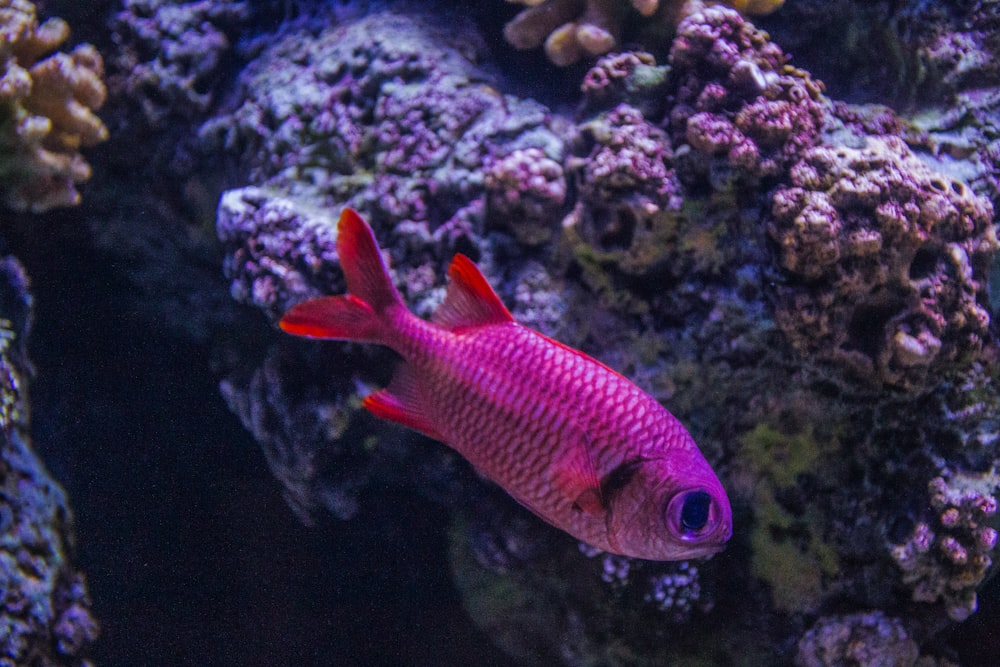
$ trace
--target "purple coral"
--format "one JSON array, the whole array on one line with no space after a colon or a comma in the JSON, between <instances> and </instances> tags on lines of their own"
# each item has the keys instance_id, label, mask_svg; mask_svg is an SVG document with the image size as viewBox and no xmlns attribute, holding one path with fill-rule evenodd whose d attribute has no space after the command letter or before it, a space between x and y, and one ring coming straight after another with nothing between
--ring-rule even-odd
<instances>
[{"instance_id":1,"label":"purple coral","mask_svg":"<svg viewBox=\"0 0 1000 667\"><path fill-rule=\"evenodd\" d=\"M335 244L335 220L320 212L311 213L291 200L272 197L258 188L249 187L226 192L219 203L217 227L220 240L228 250L224 270L231 283L231 294L238 302L259 306L275 323L291 305L306 299L344 291L343 280L336 261Z\"/></svg>"},{"instance_id":2,"label":"purple coral","mask_svg":"<svg viewBox=\"0 0 1000 667\"><path fill-rule=\"evenodd\" d=\"M480 229L483 222L484 172L507 159L516 151L539 150L558 165L564 151L562 139L545 125L549 118L541 105L502 96L474 65L484 47L466 24L444 26L425 17L379 12L354 21L326 24L317 34L304 28L275 39L241 75L240 100L233 111L212 121L203 128L202 137L240 154L256 183L299 192L334 205L349 204L365 212L373 224L411 222L426 226L431 233L452 221L473 220ZM539 192L543 199L558 193Z\"/></svg>"},{"instance_id":3,"label":"purple coral","mask_svg":"<svg viewBox=\"0 0 1000 667\"><path fill-rule=\"evenodd\" d=\"M11 257L0 258L0 290L3 312L0 321L0 665L87 665L84 655L98 636L98 625L90 611L90 602L83 575L76 570L70 560L73 533L72 516L65 492L51 476L34 451L28 435L29 427L26 391L30 368L26 351L26 339L31 319L31 297L27 290L27 277L17 261Z\"/></svg>"},{"instance_id":4,"label":"purple coral","mask_svg":"<svg viewBox=\"0 0 1000 667\"><path fill-rule=\"evenodd\" d=\"M657 118L663 116L669 84L669 67L657 64L653 55L643 52L624 52L611 54L601 58L587 72L580 87L583 97L581 115L589 116L611 109L620 104L627 104L638 109L646 118Z\"/></svg>"},{"instance_id":5,"label":"purple coral","mask_svg":"<svg viewBox=\"0 0 1000 667\"><path fill-rule=\"evenodd\" d=\"M700 174L719 167L711 164L718 160L738 170L742 178L777 177L800 152L816 143L825 118L822 85L804 72L786 65L787 57L766 35L745 21L736 11L721 7L711 7L692 15L681 23L670 54L670 62L676 82L676 102L670 113L669 123L676 146L687 145L702 157L693 161L685 180L696 180Z\"/></svg>"},{"instance_id":6,"label":"purple coral","mask_svg":"<svg viewBox=\"0 0 1000 667\"><path fill-rule=\"evenodd\" d=\"M140 105L146 120L151 126L162 127L170 114L190 118L208 110L213 98L213 87L220 76L232 45L227 32L249 19L250 11L246 2L216 2L212 0L125 0L123 9L116 13L112 21L112 28L118 49L111 63L112 74L110 86L115 94Z\"/></svg>"},{"instance_id":7,"label":"purple coral","mask_svg":"<svg viewBox=\"0 0 1000 667\"><path fill-rule=\"evenodd\" d=\"M487 166L483 181L486 190L487 224L508 230L523 244L536 245L550 241L557 228L566 197L566 182L562 164L548 157L540 148L528 148L515 150Z\"/></svg>"},{"instance_id":8,"label":"purple coral","mask_svg":"<svg viewBox=\"0 0 1000 667\"><path fill-rule=\"evenodd\" d=\"M986 292L986 275L998 245L991 204L958 181L950 180L926 167L897 137L869 138L865 148L819 146L806 151L791 170L791 184L773 194L769 233L776 245L779 263L793 277L777 289L776 320L795 348L818 360L836 362L868 382L918 390L929 386L949 368L979 354L984 345L990 320Z\"/></svg>"},{"instance_id":9,"label":"purple coral","mask_svg":"<svg viewBox=\"0 0 1000 667\"><path fill-rule=\"evenodd\" d=\"M598 249L621 254L620 267L628 273L643 274L662 261L664 253L669 251L660 238L667 230L669 213L678 211L681 205L680 186L674 170L669 138L664 132L645 119L639 110L621 103L609 112L581 125L576 145L581 157L569 161L569 166L577 185L578 201L566 224L572 226L581 239Z\"/></svg>"},{"instance_id":10,"label":"purple coral","mask_svg":"<svg viewBox=\"0 0 1000 667\"><path fill-rule=\"evenodd\" d=\"M576 323L605 360L651 386L694 423L719 458L746 456L731 444L768 415L817 431L794 441L815 452L776 502L780 517L795 516L787 551L754 550L754 560L776 557L775 576L815 576L815 605L863 608L903 602L883 535L911 509L896 492L918 477L911 459L925 454L937 463L951 455L941 437L920 439L904 428L865 431L889 410L883 400L845 405L809 385L817 376L801 371L803 360L849 364L819 344L783 346L781 335L820 338L840 326L862 344L883 311L876 300L852 311L842 277L862 286L868 260L875 274L928 283L906 298L921 315L971 303L983 307L980 264L992 251L974 257L972 238L987 233L979 198L931 171L896 139L861 137L900 131L890 114L854 129L849 149L832 145L845 134L820 134L818 127L839 117L808 77L788 68L780 51L747 25L724 14L701 14L704 25L689 25L672 74L643 57L609 56L587 77L585 109L570 159L560 150L558 122L542 108L521 106L466 72L467 63L393 26L392 39L372 34L393 21L367 21L303 36L262 57L244 76L241 106L214 127L243 153L271 202L250 206L245 232L228 241L236 293L275 314L283 302L340 278L310 272L316 257L332 256L316 211L351 203L374 217L409 303L425 314L440 300L443 262L457 245L471 248L520 319L564 333ZM603 650L609 643L662 657L663 641L647 646L628 627L608 641L605 628L626 614L685 611L688 601L710 598L717 560L700 568L699 578L608 558L586 562L592 584L608 578L615 608L602 610L600 594L565 602L565 581L581 581L553 563L547 532L521 532L513 516L490 514L492 529L462 528L481 564L504 573L504 581L583 619L573 631ZM257 434L295 501L320 506L318 489L334 490L331 508L344 517L365 478L315 467L319 447L351 452L350 438L314 438L323 420L295 422L296 407L350 416L352 387L309 386L307 398L257 390L289 371L272 368L252 382L251 409L234 381L226 393L248 425L279 425ZM939 600L926 621L889 619L877 613L820 619L810 641L829 655L906 656L946 613ZM921 572L940 580L946 567L967 568L991 534L966 532L967 518L956 505L921 523L911 540ZM954 339L910 326L890 331L896 364L930 360L926 375L908 370L896 386L923 390L940 385L941 372L964 374L976 354L951 356ZM523 214L551 230L565 195L573 210L564 222L578 264L559 280L525 255L548 259L552 243L519 249L509 236L530 242L537 230L518 230L513 223ZM922 435L932 422L952 421L921 398L906 402L905 416ZM535 623L539 645L557 646L566 638L548 621ZM370 379L369 366L338 358L336 376ZM609 291L616 303L608 308L583 295L579 280ZM741 179L735 197L711 178L727 171ZM640 329L616 317L624 302L642 314ZM764 600L767 578L746 577L746 590ZM435 54L450 83L433 74L427 54ZM926 233L908 263L909 233ZM272 207L283 230L252 211ZM910 227L909 210L938 222ZM826 463L850 454L851 473ZM305 444L296 452L291 433L306 428ZM504 624L517 625L524 610L502 614ZM369 123L380 112L387 129L375 131ZM671 115L666 108L680 99L689 107ZM469 94L471 99L447 108L447 98ZM711 42L693 44L701 33L719 34ZM767 508L754 507L758 524L767 521ZM812 123L797 134L798 113ZM928 191L905 194L916 180ZM480 488L467 497L480 509ZM359 461L373 455L354 446ZM637 86L649 74L657 85ZM281 198L295 205L281 214ZM935 196L932 180L947 190ZM764 609L761 624L776 617Z\"/></svg>"},{"instance_id":11,"label":"purple coral","mask_svg":"<svg viewBox=\"0 0 1000 667\"><path fill-rule=\"evenodd\" d=\"M928 486L929 503L936 516L933 520L917 522L908 540L892 547L892 555L902 572L903 582L911 589L913 601L943 604L949 617L960 622L977 610L976 588L982 583L992 563L991 554L997 543L997 530L988 525L997 512L997 494L1000 489L1000 478L995 474L957 474L935 477Z\"/></svg>"}]
</instances>

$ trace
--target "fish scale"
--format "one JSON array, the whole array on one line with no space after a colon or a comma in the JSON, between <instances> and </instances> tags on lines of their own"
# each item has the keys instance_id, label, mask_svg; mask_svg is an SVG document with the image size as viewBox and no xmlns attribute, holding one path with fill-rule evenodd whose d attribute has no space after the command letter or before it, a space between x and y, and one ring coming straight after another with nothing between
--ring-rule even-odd
<instances>
[{"instance_id":1,"label":"fish scale","mask_svg":"<svg viewBox=\"0 0 1000 667\"><path fill-rule=\"evenodd\" d=\"M393 348L404 358L388 387L366 398L363 405L375 414L417 430L450 445L479 471L544 520L595 547L623 555L660 560L676 560L709 555L722 549L731 534L731 507L723 487L688 432L662 405L621 375L592 358L516 323L473 262L458 254L449 268L450 284L444 301L428 322L409 312L391 281L370 228L354 211L345 210L338 225L337 250L350 294L316 299L293 306L279 324L287 332L308 337L377 343Z\"/></svg>"}]
</instances>

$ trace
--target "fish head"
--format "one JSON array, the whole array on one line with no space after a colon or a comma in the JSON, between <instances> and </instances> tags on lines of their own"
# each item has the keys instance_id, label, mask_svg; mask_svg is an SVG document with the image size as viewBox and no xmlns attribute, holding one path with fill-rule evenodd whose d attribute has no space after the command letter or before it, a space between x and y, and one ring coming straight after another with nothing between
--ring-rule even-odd
<instances>
[{"instance_id":1,"label":"fish head","mask_svg":"<svg viewBox=\"0 0 1000 667\"><path fill-rule=\"evenodd\" d=\"M732 511L728 497L719 480L697 448L670 451L660 458L644 458L623 464L618 473L619 479L609 486L608 509L606 524L608 543L619 553L633 557L661 561L683 560L707 556L721 551L732 534Z\"/></svg>"}]
</instances>

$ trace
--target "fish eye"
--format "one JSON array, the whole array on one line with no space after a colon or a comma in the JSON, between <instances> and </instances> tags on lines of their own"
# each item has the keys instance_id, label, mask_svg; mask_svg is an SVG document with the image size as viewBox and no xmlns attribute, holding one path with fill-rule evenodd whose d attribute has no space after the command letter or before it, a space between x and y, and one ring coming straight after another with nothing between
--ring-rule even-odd
<instances>
[{"instance_id":1,"label":"fish eye","mask_svg":"<svg viewBox=\"0 0 1000 667\"><path fill-rule=\"evenodd\" d=\"M695 540L712 531L718 522L717 514L712 497L707 491L701 489L685 491L677 494L671 498L666 507L665 518L670 529L682 539L687 541Z\"/></svg>"}]
</instances>

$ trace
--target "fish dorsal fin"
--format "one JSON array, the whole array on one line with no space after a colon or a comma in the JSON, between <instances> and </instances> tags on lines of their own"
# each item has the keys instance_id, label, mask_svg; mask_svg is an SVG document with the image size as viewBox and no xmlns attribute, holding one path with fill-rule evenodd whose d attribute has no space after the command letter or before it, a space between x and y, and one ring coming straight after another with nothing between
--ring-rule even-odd
<instances>
[{"instance_id":1,"label":"fish dorsal fin","mask_svg":"<svg viewBox=\"0 0 1000 667\"><path fill-rule=\"evenodd\" d=\"M456 254L448 269L448 275L451 280L444 300L432 315L432 322L450 330L504 323L513 321L513 317L501 301L479 269L469 258L462 254Z\"/></svg>"},{"instance_id":2,"label":"fish dorsal fin","mask_svg":"<svg viewBox=\"0 0 1000 667\"><path fill-rule=\"evenodd\" d=\"M563 452L560 458L551 465L551 481L561 494L572 501L574 509L589 514L598 514L606 510L602 490L593 460L591 443L586 431L571 423L563 435Z\"/></svg>"}]
</instances>

